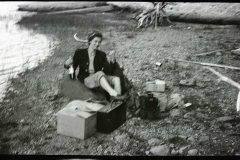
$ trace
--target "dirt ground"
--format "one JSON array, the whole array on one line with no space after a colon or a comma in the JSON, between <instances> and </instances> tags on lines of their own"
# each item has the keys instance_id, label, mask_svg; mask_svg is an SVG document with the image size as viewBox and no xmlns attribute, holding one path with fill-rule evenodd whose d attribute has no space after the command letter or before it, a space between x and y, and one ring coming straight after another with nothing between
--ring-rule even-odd
<instances>
[{"instance_id":1,"label":"dirt ground","mask_svg":"<svg viewBox=\"0 0 240 160\"><path fill-rule=\"evenodd\" d=\"M0 113L1 117L0 122L1 127L0 136L0 154L54 155L106 155L129 156L153 156L153 147L165 145L166 155L172 156L174 155L183 156L193 149L197 150L197 156L231 156L240 154L240 141L239 137L240 129L239 123L240 119L239 115L236 111L236 105L238 89L224 82L218 82L218 77L199 65L168 61L164 58L171 58L213 63L240 67L240 57L232 54L228 51L220 52L208 56L194 57L194 54L223 49L234 49L240 47L240 36L235 33L240 33L240 27L233 25L215 25L172 22L171 26L160 26L156 29L150 28L144 28L136 29L137 23L134 19L125 11L120 14L112 13L80 15L51 15L47 16L39 15L22 19L18 24L24 27L55 38L61 42L55 49L54 55L34 69L22 74L16 79L12 79L11 85L3 102L1 102ZM97 133L85 140L76 139L57 134L56 130L57 124L57 113L71 101L66 97L62 96L58 87L67 72L63 67L65 60L79 47L86 47L74 40L73 35L77 33L84 38L91 29L97 29L102 31L104 35L104 40L101 50L108 51L113 48L116 50L119 63L125 66L124 72L134 85L134 91L144 91L145 81L159 79L166 81L166 93L179 93L185 96L184 101L193 104L189 107L181 110L180 114L174 116L173 114L167 118L154 121L144 120L133 115L133 108L128 108L127 115L127 121L121 126L110 134ZM230 69L214 68L219 72L239 83L240 77L239 71ZM196 78L196 84L190 87L179 85L181 79ZM231 121L223 122L217 118L227 116L232 117ZM155 62L162 62L162 67L156 67Z\"/></svg>"}]
</instances>

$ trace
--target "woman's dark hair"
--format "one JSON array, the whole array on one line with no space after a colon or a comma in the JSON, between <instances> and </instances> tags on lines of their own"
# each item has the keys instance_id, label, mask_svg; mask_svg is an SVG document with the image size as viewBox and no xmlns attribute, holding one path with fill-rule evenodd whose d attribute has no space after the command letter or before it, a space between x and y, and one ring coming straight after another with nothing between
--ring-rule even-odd
<instances>
[{"instance_id":1,"label":"woman's dark hair","mask_svg":"<svg viewBox=\"0 0 240 160\"><path fill-rule=\"evenodd\" d=\"M88 44L90 44L90 40L91 41L96 37L98 37L102 39L103 36L102 33L101 33L97 31L92 31L88 36Z\"/></svg>"}]
</instances>

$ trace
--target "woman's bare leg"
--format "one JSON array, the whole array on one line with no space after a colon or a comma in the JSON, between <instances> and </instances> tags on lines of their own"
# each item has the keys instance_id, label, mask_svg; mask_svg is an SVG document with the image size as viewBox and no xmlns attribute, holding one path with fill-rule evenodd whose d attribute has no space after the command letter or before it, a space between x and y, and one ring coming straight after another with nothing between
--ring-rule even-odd
<instances>
[{"instance_id":1,"label":"woman's bare leg","mask_svg":"<svg viewBox=\"0 0 240 160\"><path fill-rule=\"evenodd\" d=\"M118 94L118 92L113 89L109 84L104 76L103 75L100 79L100 84L102 88L108 92L110 96L117 96Z\"/></svg>"},{"instance_id":2,"label":"woman's bare leg","mask_svg":"<svg viewBox=\"0 0 240 160\"><path fill-rule=\"evenodd\" d=\"M114 89L120 96L121 94L121 85L120 78L119 77L114 77L112 80L114 85Z\"/></svg>"}]
</instances>

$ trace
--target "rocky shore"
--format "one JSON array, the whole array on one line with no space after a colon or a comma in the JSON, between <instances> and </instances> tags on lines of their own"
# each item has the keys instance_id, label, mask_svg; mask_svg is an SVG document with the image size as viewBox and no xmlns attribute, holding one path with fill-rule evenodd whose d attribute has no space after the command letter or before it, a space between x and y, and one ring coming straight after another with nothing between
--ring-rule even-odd
<instances>
[{"instance_id":1,"label":"rocky shore","mask_svg":"<svg viewBox=\"0 0 240 160\"><path fill-rule=\"evenodd\" d=\"M238 34L240 30L239 25L216 25L172 22L171 26L160 26L156 29L148 28L136 29L136 21L130 18L128 11L119 14L112 12L101 14L96 13L83 15L74 14L66 15L53 15L45 16L41 14L23 18L18 24L22 27L31 28L36 33L40 33L58 39L60 43L55 46L54 54L37 67L22 74L17 79L13 79L4 100L0 106L1 124L0 139L0 153L18 155L65 155L122 156L240 156L240 141L239 136L240 128L239 121L240 117L236 111L236 100L238 89L225 83L218 81L216 76L201 66L192 64L175 62L166 60L167 57L192 61L206 62L240 67L239 56L227 51L220 52L206 56L197 57L193 56L198 53L202 53L222 49L232 49L239 48L240 38ZM96 133L91 137L85 140L76 139L57 134L56 130L57 124L57 112L66 106L71 100L61 94L59 86L62 81L68 74L63 65L68 56L73 54L76 48L87 47L74 40L73 35L78 32L81 37L86 37L89 31L95 29L102 30L104 39L101 49L107 52L112 49L116 50L118 62L124 66L124 72L134 85L134 92L145 91L146 81L151 81L155 79L160 79L166 81L166 93L179 93L184 96L184 102L193 104L185 108L176 108L170 111L170 117L153 121L139 118L134 115L135 108L127 108L127 122L109 134ZM238 71L227 69L215 68L221 73L239 83L240 76ZM190 86L182 86L180 82L188 79L195 79L195 83ZM161 67L155 66L156 62L162 62Z\"/></svg>"}]
</instances>

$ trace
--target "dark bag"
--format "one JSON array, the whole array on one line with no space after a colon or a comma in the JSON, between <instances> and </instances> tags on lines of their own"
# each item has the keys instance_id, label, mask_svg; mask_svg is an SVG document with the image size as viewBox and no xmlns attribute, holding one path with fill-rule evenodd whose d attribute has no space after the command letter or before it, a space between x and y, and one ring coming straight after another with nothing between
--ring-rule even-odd
<instances>
[{"instance_id":1,"label":"dark bag","mask_svg":"<svg viewBox=\"0 0 240 160\"><path fill-rule=\"evenodd\" d=\"M154 94L148 93L149 94L144 93L146 94L141 94L139 95L140 101L140 108L146 111L150 111L149 112L157 109L158 105L158 100L157 98L152 95Z\"/></svg>"}]
</instances>

